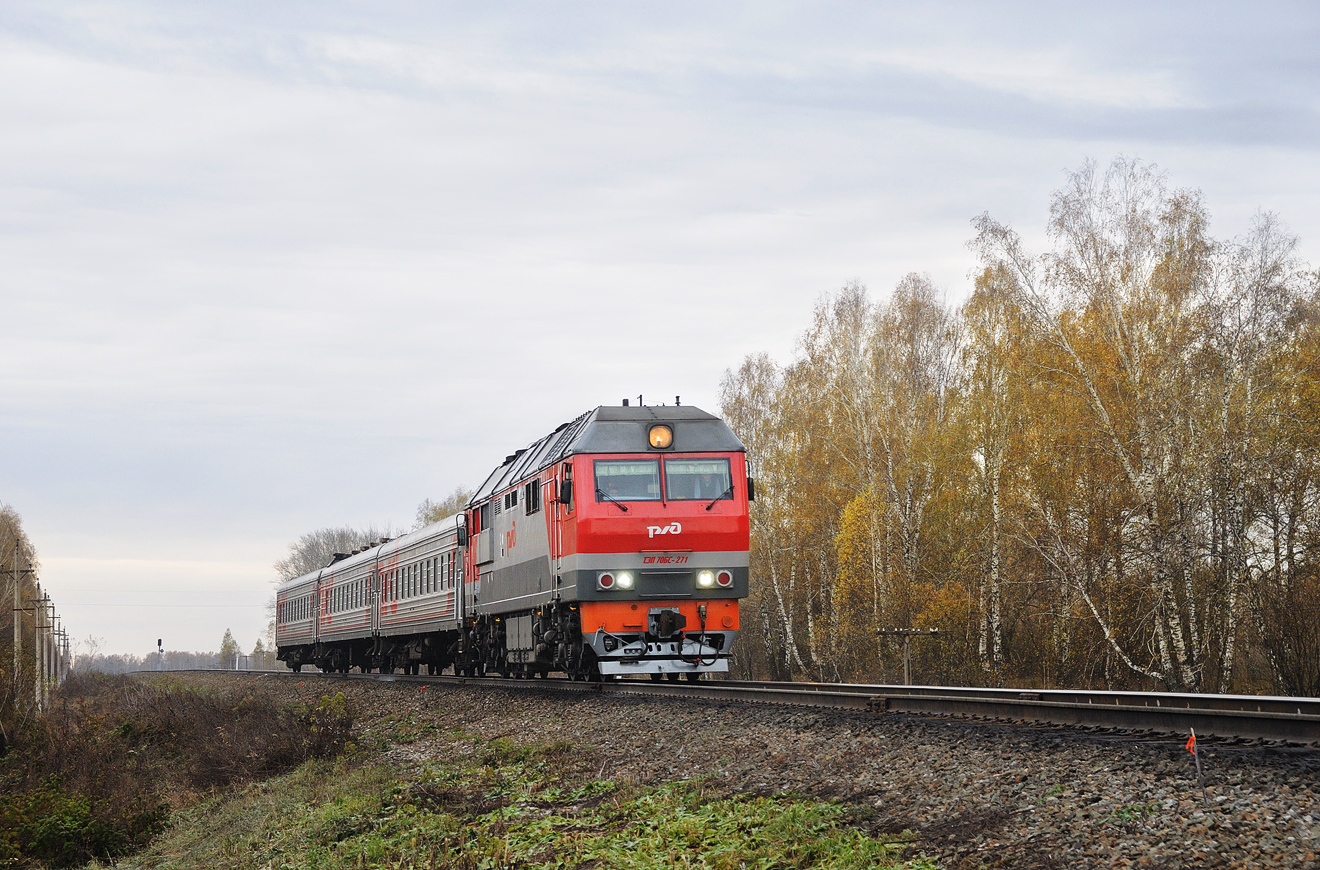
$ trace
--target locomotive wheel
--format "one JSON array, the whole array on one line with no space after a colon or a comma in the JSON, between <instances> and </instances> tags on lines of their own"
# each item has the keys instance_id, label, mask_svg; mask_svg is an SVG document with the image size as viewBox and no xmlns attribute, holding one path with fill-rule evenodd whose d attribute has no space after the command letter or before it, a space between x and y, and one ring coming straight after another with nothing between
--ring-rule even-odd
<instances>
[{"instance_id":1,"label":"locomotive wheel","mask_svg":"<svg viewBox=\"0 0 1320 870\"><path fill-rule=\"evenodd\" d=\"M297 674L301 673L302 669L302 664L294 664L292 668L293 673Z\"/></svg>"},{"instance_id":2,"label":"locomotive wheel","mask_svg":"<svg viewBox=\"0 0 1320 870\"><path fill-rule=\"evenodd\" d=\"M655 682L660 682L664 679L664 675L658 672L650 674L650 679Z\"/></svg>"},{"instance_id":3,"label":"locomotive wheel","mask_svg":"<svg viewBox=\"0 0 1320 870\"><path fill-rule=\"evenodd\" d=\"M687 681L692 682L696 682L700 680L701 674L700 672L692 672L685 674Z\"/></svg>"},{"instance_id":4,"label":"locomotive wheel","mask_svg":"<svg viewBox=\"0 0 1320 870\"><path fill-rule=\"evenodd\" d=\"M675 682L679 681L681 674L677 672L671 672L666 674L667 679L670 681Z\"/></svg>"}]
</instances>

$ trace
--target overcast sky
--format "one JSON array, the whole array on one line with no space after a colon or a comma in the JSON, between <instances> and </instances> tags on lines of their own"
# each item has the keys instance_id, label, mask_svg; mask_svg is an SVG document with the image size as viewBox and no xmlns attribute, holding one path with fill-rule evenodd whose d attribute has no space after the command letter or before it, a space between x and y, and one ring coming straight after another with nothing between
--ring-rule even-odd
<instances>
[{"instance_id":1,"label":"overcast sky","mask_svg":"<svg viewBox=\"0 0 1320 870\"><path fill-rule=\"evenodd\" d=\"M756 350L787 361L818 297L856 278L881 297L908 271L929 272L957 303L970 289L969 219L986 210L1040 244L1051 191L1086 158L1141 157L1168 170L1172 184L1203 189L1219 236L1240 234L1258 208L1276 211L1300 238L1303 257L1320 263L1320 14L1317 4L1107 3L1064 15L1059 5L812 3L59 3L6 0L0 15L0 498L21 513L41 556L42 578L73 637L104 637L108 652L217 648L226 626L249 649L263 629L275 561L301 533L324 525L411 524L417 503L481 481L501 457L589 407L633 396L714 408L719 375Z\"/></svg>"}]
</instances>

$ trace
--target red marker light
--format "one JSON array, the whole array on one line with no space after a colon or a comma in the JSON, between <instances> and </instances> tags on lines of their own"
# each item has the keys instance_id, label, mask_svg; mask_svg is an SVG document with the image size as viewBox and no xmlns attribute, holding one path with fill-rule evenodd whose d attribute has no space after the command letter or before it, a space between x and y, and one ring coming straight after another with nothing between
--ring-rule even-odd
<instances>
[{"instance_id":1,"label":"red marker light","mask_svg":"<svg viewBox=\"0 0 1320 870\"><path fill-rule=\"evenodd\" d=\"M612 574L605 573L598 576L598 584L601 589L611 589L614 585L614 578Z\"/></svg>"},{"instance_id":2,"label":"red marker light","mask_svg":"<svg viewBox=\"0 0 1320 870\"><path fill-rule=\"evenodd\" d=\"M733 584L733 578L731 572L722 569L717 576L717 582L719 586L727 588Z\"/></svg>"}]
</instances>

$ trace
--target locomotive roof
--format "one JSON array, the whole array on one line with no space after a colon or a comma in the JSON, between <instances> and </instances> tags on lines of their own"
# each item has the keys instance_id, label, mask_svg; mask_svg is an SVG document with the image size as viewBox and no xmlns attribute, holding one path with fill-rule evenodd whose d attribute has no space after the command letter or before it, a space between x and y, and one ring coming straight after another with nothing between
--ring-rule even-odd
<instances>
[{"instance_id":1,"label":"locomotive roof","mask_svg":"<svg viewBox=\"0 0 1320 870\"><path fill-rule=\"evenodd\" d=\"M721 418L693 406L600 406L558 427L553 432L511 455L488 477L468 503L475 504L571 455L586 454L655 452L745 452L745 447ZM653 450L648 443L648 429L655 423L668 423L674 430L674 447L669 450Z\"/></svg>"}]
</instances>

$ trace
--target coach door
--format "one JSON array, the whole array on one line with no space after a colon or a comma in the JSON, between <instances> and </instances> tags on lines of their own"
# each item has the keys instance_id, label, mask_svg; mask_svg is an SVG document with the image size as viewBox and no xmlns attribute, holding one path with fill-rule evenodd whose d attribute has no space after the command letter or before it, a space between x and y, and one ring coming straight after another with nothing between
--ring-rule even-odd
<instances>
[{"instance_id":1,"label":"coach door","mask_svg":"<svg viewBox=\"0 0 1320 870\"><path fill-rule=\"evenodd\" d=\"M370 603L370 618L371 632L373 637L379 636L381 623L381 593L382 585L380 575L378 559L373 565L368 579Z\"/></svg>"}]
</instances>

